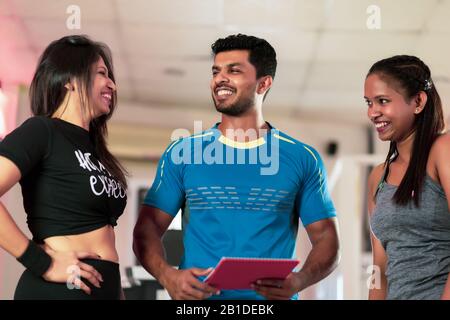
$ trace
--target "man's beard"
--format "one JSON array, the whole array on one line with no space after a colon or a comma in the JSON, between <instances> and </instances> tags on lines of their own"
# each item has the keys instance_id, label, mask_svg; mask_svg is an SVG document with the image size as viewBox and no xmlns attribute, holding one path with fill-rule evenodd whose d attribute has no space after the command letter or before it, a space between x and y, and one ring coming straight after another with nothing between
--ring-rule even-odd
<instances>
[{"instance_id":1,"label":"man's beard","mask_svg":"<svg viewBox=\"0 0 450 320\"><path fill-rule=\"evenodd\" d=\"M253 97L243 98L240 99L233 104L224 106L217 103L213 95L213 100L217 111L223 114L231 116L239 116L247 112L254 104L254 99Z\"/></svg>"}]
</instances>

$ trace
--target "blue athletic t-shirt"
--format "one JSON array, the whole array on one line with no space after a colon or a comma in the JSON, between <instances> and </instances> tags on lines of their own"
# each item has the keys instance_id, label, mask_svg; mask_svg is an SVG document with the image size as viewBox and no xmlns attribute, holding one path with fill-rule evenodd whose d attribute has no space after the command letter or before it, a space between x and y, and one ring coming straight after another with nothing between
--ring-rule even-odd
<instances>
[{"instance_id":1,"label":"blue athletic t-shirt","mask_svg":"<svg viewBox=\"0 0 450 320\"><path fill-rule=\"evenodd\" d=\"M320 220L337 216L328 191L325 167L319 154L311 147L294 139L272 127L267 134L250 142L242 143L227 139L217 128L218 124L212 128L201 133L172 142L161 157L155 179L144 200L144 204L155 207L174 217L182 209L184 253L179 269L215 267L222 257L293 258L295 254L295 245L299 218L305 226ZM222 290L220 296L212 296L221 299L263 299L252 290Z\"/></svg>"}]
</instances>

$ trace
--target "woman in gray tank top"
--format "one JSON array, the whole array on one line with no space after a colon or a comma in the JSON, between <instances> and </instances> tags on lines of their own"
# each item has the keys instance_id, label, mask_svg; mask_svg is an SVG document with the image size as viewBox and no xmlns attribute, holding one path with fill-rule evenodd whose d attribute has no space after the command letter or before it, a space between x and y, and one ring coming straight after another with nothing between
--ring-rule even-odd
<instances>
[{"instance_id":1,"label":"woman in gray tank top","mask_svg":"<svg viewBox=\"0 0 450 320\"><path fill-rule=\"evenodd\" d=\"M365 81L365 97L368 107L368 116L377 130L379 139L383 141L390 141L390 149L385 162L374 169L370 175L368 203L374 264L373 288L370 288L369 299L450 299L450 211L450 134L443 134L444 125L441 101L431 77L430 69L418 57L402 55L378 61L370 69Z\"/></svg>"}]
</instances>

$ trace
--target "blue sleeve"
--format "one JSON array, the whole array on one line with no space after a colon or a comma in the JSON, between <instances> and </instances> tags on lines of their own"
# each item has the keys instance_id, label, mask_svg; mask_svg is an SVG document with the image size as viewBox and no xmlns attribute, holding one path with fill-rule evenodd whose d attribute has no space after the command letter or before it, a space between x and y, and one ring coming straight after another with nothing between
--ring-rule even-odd
<instances>
[{"instance_id":1,"label":"blue sleeve","mask_svg":"<svg viewBox=\"0 0 450 320\"><path fill-rule=\"evenodd\" d=\"M144 204L150 206L155 207L175 217L179 210L183 205L185 201L185 192L182 175L183 164L176 164L173 162L171 150L174 145L181 140L177 140L169 145L169 146L165 151L159 162L157 172L152 186L148 191L144 200Z\"/></svg>"},{"instance_id":2,"label":"blue sleeve","mask_svg":"<svg viewBox=\"0 0 450 320\"><path fill-rule=\"evenodd\" d=\"M297 197L297 207L299 216L304 226L305 226L323 219L334 217L336 216L336 211L333 204L328 190L326 169L318 152L312 148L307 146L302 146L304 153L301 158L303 160L302 167L304 171L302 184Z\"/></svg>"}]
</instances>

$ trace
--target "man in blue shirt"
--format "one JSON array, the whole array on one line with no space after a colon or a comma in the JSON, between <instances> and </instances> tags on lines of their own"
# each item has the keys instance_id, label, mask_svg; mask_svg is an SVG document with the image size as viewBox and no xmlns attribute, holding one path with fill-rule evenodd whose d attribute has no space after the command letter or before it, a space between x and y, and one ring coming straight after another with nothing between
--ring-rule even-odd
<instances>
[{"instance_id":1,"label":"man in blue shirt","mask_svg":"<svg viewBox=\"0 0 450 320\"><path fill-rule=\"evenodd\" d=\"M240 34L217 40L212 46L215 61L212 69L211 92L216 109L222 114L222 121L210 129L198 134L171 142L161 158L155 180L145 199L135 228L133 248L142 265L163 285L173 299L293 299L298 292L322 279L334 270L339 260L339 244L335 210L327 189L326 172L319 154L311 147L284 134L263 119L262 104L272 84L277 65L275 50L266 40ZM312 244L312 249L301 270L290 274L285 280L260 280L254 285L253 290L224 290L220 292L202 281L222 257L288 258L295 257L295 243L300 219L305 227ZM161 238L181 208L183 216L184 255L178 270L174 268L165 261Z\"/></svg>"}]
</instances>

